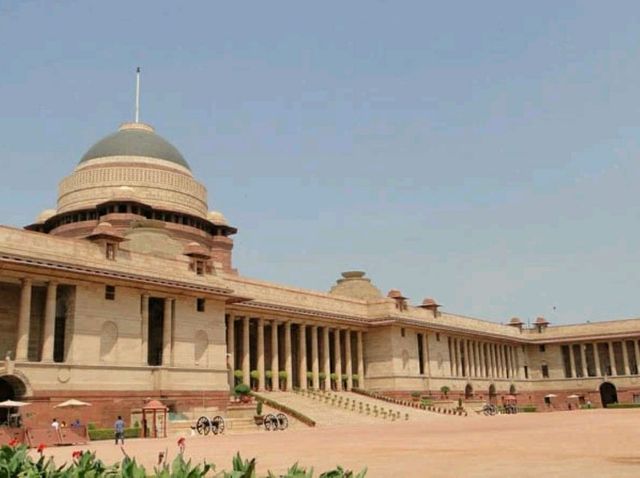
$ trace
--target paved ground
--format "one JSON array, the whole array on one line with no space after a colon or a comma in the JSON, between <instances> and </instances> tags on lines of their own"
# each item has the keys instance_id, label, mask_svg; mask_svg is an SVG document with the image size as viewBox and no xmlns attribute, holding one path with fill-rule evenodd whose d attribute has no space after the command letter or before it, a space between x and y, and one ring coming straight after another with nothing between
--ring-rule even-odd
<instances>
[{"instance_id":1,"label":"paved ground","mask_svg":"<svg viewBox=\"0 0 640 478\"><path fill-rule=\"evenodd\" d=\"M502 477L516 474L520 477L589 477L593 476L622 477L640 477L640 410L593 410L583 411L459 418L455 417L428 422L351 425L339 428L300 428L282 432L263 432L213 437L187 437L186 455L195 460L206 459L217 464L218 470L229 467L232 455L238 450L246 457L257 456L260 473L270 469L278 473L296 461L321 472L337 464L356 469L368 467L368 477L459 477L488 476ZM175 438L164 440L129 440L125 450L146 465L153 465L160 450L168 449L173 457L177 450ZM111 443L97 442L87 448L97 451L102 460L110 462L121 459L121 450ZM45 453L54 455L59 463L70 459L73 447L47 449Z\"/></svg>"}]
</instances>

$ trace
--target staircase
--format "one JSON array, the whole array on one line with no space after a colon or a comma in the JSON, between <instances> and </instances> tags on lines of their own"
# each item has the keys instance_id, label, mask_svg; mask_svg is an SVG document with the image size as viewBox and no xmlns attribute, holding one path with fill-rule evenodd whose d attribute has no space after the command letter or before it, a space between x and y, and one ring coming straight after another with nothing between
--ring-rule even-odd
<instances>
[{"instance_id":1,"label":"staircase","mask_svg":"<svg viewBox=\"0 0 640 478\"><path fill-rule=\"evenodd\" d=\"M379 424L383 422L427 421L446 419L444 416L422 410L405 407L388 403L351 392L330 392L309 390L307 391L285 392L268 392L264 395L303 414L316 421L316 426L341 426L355 424Z\"/></svg>"}]
</instances>

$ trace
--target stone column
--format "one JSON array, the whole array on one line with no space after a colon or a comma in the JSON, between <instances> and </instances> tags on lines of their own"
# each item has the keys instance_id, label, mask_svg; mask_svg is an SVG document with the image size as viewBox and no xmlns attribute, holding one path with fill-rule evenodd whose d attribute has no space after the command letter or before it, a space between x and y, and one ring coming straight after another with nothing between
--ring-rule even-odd
<instances>
[{"instance_id":1,"label":"stone column","mask_svg":"<svg viewBox=\"0 0 640 478\"><path fill-rule=\"evenodd\" d=\"M319 368L318 345L318 326L314 324L311 328L312 361L313 387L314 390L319 390L320 386L319 377Z\"/></svg>"},{"instance_id":2,"label":"stone column","mask_svg":"<svg viewBox=\"0 0 640 478\"><path fill-rule=\"evenodd\" d=\"M44 319L44 329L43 338L44 338L42 347L41 360L45 362L52 362L53 360L54 339L56 307L57 291L57 283L53 282L49 282L47 285Z\"/></svg>"},{"instance_id":3,"label":"stone column","mask_svg":"<svg viewBox=\"0 0 640 478\"><path fill-rule=\"evenodd\" d=\"M597 343L593 343L594 356L594 360L596 369L596 376L600 377L601 376L603 375L600 360L600 356Z\"/></svg>"},{"instance_id":4,"label":"stone column","mask_svg":"<svg viewBox=\"0 0 640 478\"><path fill-rule=\"evenodd\" d=\"M330 356L329 333L329 329L326 325L323 328L323 356L324 362L323 367L323 371L325 375L325 380L323 385L325 390L331 390L330 381Z\"/></svg>"},{"instance_id":5,"label":"stone column","mask_svg":"<svg viewBox=\"0 0 640 478\"><path fill-rule=\"evenodd\" d=\"M242 361L243 381L246 385L250 385L250 318L245 316L242 320L243 327L242 328L243 335L242 336Z\"/></svg>"},{"instance_id":6,"label":"stone column","mask_svg":"<svg viewBox=\"0 0 640 478\"><path fill-rule=\"evenodd\" d=\"M259 375L258 382L258 391L263 391L265 388L265 371L266 373L265 365L264 342L264 318L258 318L257 335L257 370Z\"/></svg>"},{"instance_id":7,"label":"stone column","mask_svg":"<svg viewBox=\"0 0 640 478\"><path fill-rule=\"evenodd\" d=\"M271 355L272 391L279 391L279 356L278 333L278 323L274 320L271 325Z\"/></svg>"},{"instance_id":8,"label":"stone column","mask_svg":"<svg viewBox=\"0 0 640 478\"><path fill-rule=\"evenodd\" d=\"M229 385L231 390L234 390L235 380L235 330L234 326L235 322L235 318L232 314L228 314L227 319L226 341L227 349L227 359L229 364L230 370Z\"/></svg>"},{"instance_id":9,"label":"stone column","mask_svg":"<svg viewBox=\"0 0 640 478\"><path fill-rule=\"evenodd\" d=\"M145 294L141 294L141 338L141 363L144 365L148 365L149 361L148 352L149 324L149 295Z\"/></svg>"},{"instance_id":10,"label":"stone column","mask_svg":"<svg viewBox=\"0 0 640 478\"><path fill-rule=\"evenodd\" d=\"M575 361L573 356L571 344L568 344L569 352L570 373L570 377L576 377L576 374Z\"/></svg>"},{"instance_id":11,"label":"stone column","mask_svg":"<svg viewBox=\"0 0 640 478\"><path fill-rule=\"evenodd\" d=\"M625 375L630 375L630 367L629 363L628 350L626 345L626 341L623 339L621 342L622 351L623 355L623 363L624 371Z\"/></svg>"},{"instance_id":12,"label":"stone column","mask_svg":"<svg viewBox=\"0 0 640 478\"><path fill-rule=\"evenodd\" d=\"M484 344L485 343L481 342L478 344L480 367L480 376L484 378L485 376L486 378L486 367L484 355Z\"/></svg>"},{"instance_id":13,"label":"stone column","mask_svg":"<svg viewBox=\"0 0 640 478\"><path fill-rule=\"evenodd\" d=\"M465 350L467 365L467 377L472 377L473 375L473 363L472 352L471 341L467 340L464 341L465 346Z\"/></svg>"},{"instance_id":14,"label":"stone column","mask_svg":"<svg viewBox=\"0 0 640 478\"><path fill-rule=\"evenodd\" d=\"M357 357L358 381L358 389L365 389L365 372L364 367L363 344L363 332L358 330L357 335Z\"/></svg>"},{"instance_id":15,"label":"stone column","mask_svg":"<svg viewBox=\"0 0 640 478\"><path fill-rule=\"evenodd\" d=\"M334 359L336 378L336 390L341 392L342 388L342 371L341 348L341 344L340 329L336 328L334 331Z\"/></svg>"},{"instance_id":16,"label":"stone column","mask_svg":"<svg viewBox=\"0 0 640 478\"><path fill-rule=\"evenodd\" d=\"M608 342L609 359L611 370L611 376L618 375L617 370L615 364L613 348L613 342Z\"/></svg>"},{"instance_id":17,"label":"stone column","mask_svg":"<svg viewBox=\"0 0 640 478\"><path fill-rule=\"evenodd\" d=\"M172 304L173 300L170 298L165 298L164 303L163 328L163 345L162 366L172 366L172 339L173 341Z\"/></svg>"},{"instance_id":18,"label":"stone column","mask_svg":"<svg viewBox=\"0 0 640 478\"><path fill-rule=\"evenodd\" d=\"M20 361L26 361L28 358L29 332L30 324L32 285L32 279L26 278L21 280L21 292L18 318L17 339L15 360Z\"/></svg>"},{"instance_id":19,"label":"stone column","mask_svg":"<svg viewBox=\"0 0 640 478\"><path fill-rule=\"evenodd\" d=\"M581 343L579 344L581 353L582 371L583 377L588 377L588 369L586 357L586 348L585 344Z\"/></svg>"},{"instance_id":20,"label":"stone column","mask_svg":"<svg viewBox=\"0 0 640 478\"><path fill-rule=\"evenodd\" d=\"M634 352L636 363L636 374L640 373L640 358L638 345L638 341L635 339L633 340L634 348Z\"/></svg>"},{"instance_id":21,"label":"stone column","mask_svg":"<svg viewBox=\"0 0 640 478\"><path fill-rule=\"evenodd\" d=\"M298 353L299 363L298 365L299 369L299 373L300 389L305 390L307 389L307 362L306 339L306 324L299 324L299 342Z\"/></svg>"},{"instance_id":22,"label":"stone column","mask_svg":"<svg viewBox=\"0 0 640 478\"><path fill-rule=\"evenodd\" d=\"M287 321L285 324L285 369L287 373L286 383L286 387L287 391L292 391L293 377L292 352L291 331L291 322Z\"/></svg>"},{"instance_id":23,"label":"stone column","mask_svg":"<svg viewBox=\"0 0 640 478\"><path fill-rule=\"evenodd\" d=\"M459 369L460 371L458 357L459 356L458 343L457 339L453 338L452 337L453 351L453 356L455 367L454 365L455 376L458 377L459 375Z\"/></svg>"},{"instance_id":24,"label":"stone column","mask_svg":"<svg viewBox=\"0 0 640 478\"><path fill-rule=\"evenodd\" d=\"M345 332L345 338L344 336L345 344L345 363L347 378L347 391L351 391L353 387L352 366L352 362L351 339L350 331L348 328ZM424 355L424 345L423 347L423 357Z\"/></svg>"},{"instance_id":25,"label":"stone column","mask_svg":"<svg viewBox=\"0 0 640 478\"><path fill-rule=\"evenodd\" d=\"M230 314L229 313L227 321L227 351L231 368L232 376L235 369L235 319L234 315Z\"/></svg>"},{"instance_id":26,"label":"stone column","mask_svg":"<svg viewBox=\"0 0 640 478\"><path fill-rule=\"evenodd\" d=\"M493 372L493 377L498 379L499 375L499 368L497 352L497 345L495 344L490 344L491 349L491 353Z\"/></svg>"}]
</instances>

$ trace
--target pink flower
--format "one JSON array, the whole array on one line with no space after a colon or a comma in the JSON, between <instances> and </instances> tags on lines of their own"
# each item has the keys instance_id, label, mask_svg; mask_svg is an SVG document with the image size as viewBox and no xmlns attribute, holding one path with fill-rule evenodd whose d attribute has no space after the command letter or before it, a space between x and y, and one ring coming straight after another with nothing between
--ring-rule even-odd
<instances>
[{"instance_id":1,"label":"pink flower","mask_svg":"<svg viewBox=\"0 0 640 478\"><path fill-rule=\"evenodd\" d=\"M18 445L19 443L19 441L15 438L14 438L10 440L8 444L10 447L14 447Z\"/></svg>"},{"instance_id":2,"label":"pink flower","mask_svg":"<svg viewBox=\"0 0 640 478\"><path fill-rule=\"evenodd\" d=\"M72 453L72 458L75 459L82 457L83 453L83 451L77 450Z\"/></svg>"},{"instance_id":3,"label":"pink flower","mask_svg":"<svg viewBox=\"0 0 640 478\"><path fill-rule=\"evenodd\" d=\"M177 442L178 446L184 446L186 442L185 438L184 437L180 437Z\"/></svg>"},{"instance_id":4,"label":"pink flower","mask_svg":"<svg viewBox=\"0 0 640 478\"><path fill-rule=\"evenodd\" d=\"M37 452L41 454L42 454L46 446L44 443L40 443L37 448Z\"/></svg>"}]
</instances>

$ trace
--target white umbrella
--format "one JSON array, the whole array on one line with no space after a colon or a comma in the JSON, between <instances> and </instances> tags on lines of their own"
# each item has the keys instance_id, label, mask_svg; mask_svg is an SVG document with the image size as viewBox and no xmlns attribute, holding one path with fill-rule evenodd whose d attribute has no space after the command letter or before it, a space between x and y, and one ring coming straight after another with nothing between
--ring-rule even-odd
<instances>
[{"instance_id":1,"label":"white umbrella","mask_svg":"<svg viewBox=\"0 0 640 478\"><path fill-rule=\"evenodd\" d=\"M547 398L555 398L558 396L554 394L548 394L544 397Z\"/></svg>"},{"instance_id":2,"label":"white umbrella","mask_svg":"<svg viewBox=\"0 0 640 478\"><path fill-rule=\"evenodd\" d=\"M0 408L8 408L21 407L26 406L31 404L29 403L10 400L6 400L1 402L0 403Z\"/></svg>"},{"instance_id":3,"label":"white umbrella","mask_svg":"<svg viewBox=\"0 0 640 478\"><path fill-rule=\"evenodd\" d=\"M566 398L577 399L575 398L580 398L580 396L575 394L571 394L573 395L570 395Z\"/></svg>"},{"instance_id":4,"label":"white umbrella","mask_svg":"<svg viewBox=\"0 0 640 478\"><path fill-rule=\"evenodd\" d=\"M73 399L71 399L54 406L54 408L65 408L84 407L91 406L91 404L87 402L83 402L79 400Z\"/></svg>"}]
</instances>

